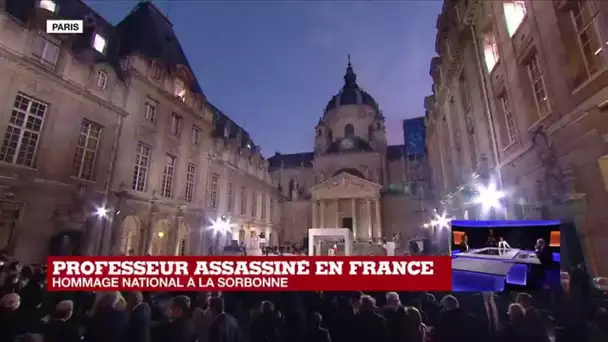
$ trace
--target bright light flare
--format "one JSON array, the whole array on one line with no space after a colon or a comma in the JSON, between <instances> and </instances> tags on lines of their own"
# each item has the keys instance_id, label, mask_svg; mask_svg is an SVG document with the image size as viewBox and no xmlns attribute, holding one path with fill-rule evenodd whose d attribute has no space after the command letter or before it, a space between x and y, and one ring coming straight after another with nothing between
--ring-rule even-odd
<instances>
[{"instance_id":1,"label":"bright light flare","mask_svg":"<svg viewBox=\"0 0 608 342\"><path fill-rule=\"evenodd\" d=\"M95 215L99 217L106 217L108 213L108 209L104 207L100 207L96 209Z\"/></svg>"},{"instance_id":2,"label":"bright light flare","mask_svg":"<svg viewBox=\"0 0 608 342\"><path fill-rule=\"evenodd\" d=\"M478 195L474 198L473 202L482 206L482 211L485 213L489 212L492 209L499 209L503 208L500 201L507 195L502 191L498 190L497 186L495 182L490 182L490 184L486 187L482 185L478 185L477 188Z\"/></svg>"},{"instance_id":3,"label":"bright light flare","mask_svg":"<svg viewBox=\"0 0 608 342\"><path fill-rule=\"evenodd\" d=\"M224 216L222 216L215 220L211 219L210 218L210 222L211 224L207 227L210 229L214 231L215 232L222 233L231 231L234 226L235 225L230 222L230 219Z\"/></svg>"},{"instance_id":4,"label":"bright light flare","mask_svg":"<svg viewBox=\"0 0 608 342\"><path fill-rule=\"evenodd\" d=\"M431 226L436 226L440 228L448 228L452 218L448 218L448 217L447 213L443 212L441 215L437 214L436 215L435 219L431 221Z\"/></svg>"}]
</instances>

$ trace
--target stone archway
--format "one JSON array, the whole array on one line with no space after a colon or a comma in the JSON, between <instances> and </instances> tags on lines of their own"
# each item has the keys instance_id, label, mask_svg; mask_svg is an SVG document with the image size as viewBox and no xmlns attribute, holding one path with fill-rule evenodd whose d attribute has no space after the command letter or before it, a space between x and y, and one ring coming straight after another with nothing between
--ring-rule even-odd
<instances>
[{"instance_id":1,"label":"stone archway","mask_svg":"<svg viewBox=\"0 0 608 342\"><path fill-rule=\"evenodd\" d=\"M141 222L138 216L133 215L129 215L124 218L122 222L121 236L120 241L120 245L118 253L122 255L136 255L140 252L142 243L144 243L143 238L141 235Z\"/></svg>"},{"instance_id":2,"label":"stone archway","mask_svg":"<svg viewBox=\"0 0 608 342\"><path fill-rule=\"evenodd\" d=\"M149 251L150 255L166 255L168 250L168 242L170 227L170 225L167 219L161 219L156 222L153 227L152 231L151 242Z\"/></svg>"}]
</instances>

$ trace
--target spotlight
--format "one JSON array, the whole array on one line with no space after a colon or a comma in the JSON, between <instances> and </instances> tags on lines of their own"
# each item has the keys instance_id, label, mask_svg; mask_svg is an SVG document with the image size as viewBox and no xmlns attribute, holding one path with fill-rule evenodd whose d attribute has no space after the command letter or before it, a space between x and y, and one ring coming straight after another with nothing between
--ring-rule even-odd
<instances>
[{"instance_id":1,"label":"spotlight","mask_svg":"<svg viewBox=\"0 0 608 342\"><path fill-rule=\"evenodd\" d=\"M491 181L487 187L480 185L476 186L478 194L477 196L473 201L477 204L481 204L483 213L487 213L492 209L501 209L502 207L500 201L507 195L502 191L498 190L495 182Z\"/></svg>"},{"instance_id":2,"label":"spotlight","mask_svg":"<svg viewBox=\"0 0 608 342\"><path fill-rule=\"evenodd\" d=\"M216 220L210 220L211 224L207 227L215 232L219 232L221 233L231 231L231 230L234 225L231 223L229 218L224 215L222 215Z\"/></svg>"},{"instance_id":3,"label":"spotlight","mask_svg":"<svg viewBox=\"0 0 608 342\"><path fill-rule=\"evenodd\" d=\"M448 228L452 218L448 218L447 213L443 212L441 215L437 214L436 215L435 219L431 221L431 226L436 226L440 228Z\"/></svg>"},{"instance_id":4,"label":"spotlight","mask_svg":"<svg viewBox=\"0 0 608 342\"><path fill-rule=\"evenodd\" d=\"M96 209L95 215L97 215L99 217L106 217L108 212L108 209L104 207L100 207Z\"/></svg>"}]
</instances>

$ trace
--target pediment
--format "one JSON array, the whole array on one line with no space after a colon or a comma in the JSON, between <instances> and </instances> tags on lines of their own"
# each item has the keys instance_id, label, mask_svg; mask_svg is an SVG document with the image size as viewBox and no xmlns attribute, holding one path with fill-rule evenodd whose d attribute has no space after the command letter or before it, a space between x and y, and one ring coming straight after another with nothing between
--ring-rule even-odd
<instances>
[{"instance_id":1,"label":"pediment","mask_svg":"<svg viewBox=\"0 0 608 342\"><path fill-rule=\"evenodd\" d=\"M365 197L378 197L381 186L378 184L356 176L349 173L343 172L323 182L312 187L311 192L313 199L333 199L342 198Z\"/></svg>"}]
</instances>

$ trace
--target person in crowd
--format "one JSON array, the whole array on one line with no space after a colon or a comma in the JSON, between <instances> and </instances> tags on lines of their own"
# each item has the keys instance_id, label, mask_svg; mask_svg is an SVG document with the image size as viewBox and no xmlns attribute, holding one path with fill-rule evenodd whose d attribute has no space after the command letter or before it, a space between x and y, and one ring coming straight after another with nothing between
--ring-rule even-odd
<instances>
[{"instance_id":1,"label":"person in crowd","mask_svg":"<svg viewBox=\"0 0 608 342\"><path fill-rule=\"evenodd\" d=\"M354 342L361 342L372 341L383 342L387 341L387 327L385 318L376 312L377 311L376 302L374 298L368 295L363 295L361 298L361 305L359 311L355 317L355 324L353 327L355 330Z\"/></svg>"},{"instance_id":2,"label":"person in crowd","mask_svg":"<svg viewBox=\"0 0 608 342\"><path fill-rule=\"evenodd\" d=\"M3 296L0 300L0 342L13 342L18 335L25 333L25 327L23 323L20 307L21 297L16 293L10 293Z\"/></svg>"},{"instance_id":3,"label":"person in crowd","mask_svg":"<svg viewBox=\"0 0 608 342\"><path fill-rule=\"evenodd\" d=\"M242 341L238 325L236 322L235 318L225 312L225 306L224 299L220 297L212 297L209 301L209 308L212 317L212 321L209 327L209 342L238 342Z\"/></svg>"},{"instance_id":4,"label":"person in crowd","mask_svg":"<svg viewBox=\"0 0 608 342\"><path fill-rule=\"evenodd\" d=\"M260 313L253 322L251 328L251 342L277 342L281 341L282 325L282 320L279 313L275 309L274 303L267 301L263 301L261 305Z\"/></svg>"},{"instance_id":5,"label":"person in crowd","mask_svg":"<svg viewBox=\"0 0 608 342\"><path fill-rule=\"evenodd\" d=\"M310 325L306 333L305 341L314 342L331 342L330 334L328 330L322 327L322 323L323 319L321 314L315 311L312 315Z\"/></svg>"},{"instance_id":6,"label":"person in crowd","mask_svg":"<svg viewBox=\"0 0 608 342\"><path fill-rule=\"evenodd\" d=\"M209 334L208 329L213 317L211 311L209 307L209 302L212 295L208 292L204 292L199 294L199 305L193 310L192 315L193 322L195 326L195 331L197 338L197 342L208 342L209 338Z\"/></svg>"},{"instance_id":7,"label":"person in crowd","mask_svg":"<svg viewBox=\"0 0 608 342\"><path fill-rule=\"evenodd\" d=\"M413 307L408 307L405 310L406 316L406 320L404 326L405 334L405 338L398 340L388 340L391 342L395 341L420 342L425 342L427 337L426 336L426 327L422 320L422 316L420 312L417 308Z\"/></svg>"},{"instance_id":8,"label":"person in crowd","mask_svg":"<svg viewBox=\"0 0 608 342\"><path fill-rule=\"evenodd\" d=\"M394 292L388 292L386 295L386 303L382 313L386 321L388 338L388 341L393 342L406 342L406 328L407 324L406 311L402 304L398 293Z\"/></svg>"},{"instance_id":9,"label":"person in crowd","mask_svg":"<svg viewBox=\"0 0 608 342\"><path fill-rule=\"evenodd\" d=\"M76 322L72 319L74 310L74 303L69 300L58 302L54 315L46 325L44 331L44 342L78 342L81 340L81 336L79 332L79 328Z\"/></svg>"},{"instance_id":10,"label":"person in crowd","mask_svg":"<svg viewBox=\"0 0 608 342\"><path fill-rule=\"evenodd\" d=\"M151 310L149 305L144 302L143 294L140 292L131 292L126 295L127 307L129 311L129 316L125 331L124 342L150 342L151 316Z\"/></svg>"},{"instance_id":11,"label":"person in crowd","mask_svg":"<svg viewBox=\"0 0 608 342\"><path fill-rule=\"evenodd\" d=\"M511 303L508 308L508 312L507 312L509 320L507 325L502 332L501 341L505 342L522 341L526 341L525 326L525 309L522 305L515 303Z\"/></svg>"},{"instance_id":12,"label":"person in crowd","mask_svg":"<svg viewBox=\"0 0 608 342\"><path fill-rule=\"evenodd\" d=\"M95 303L89 315L88 321L86 324L86 331L84 337L84 342L121 342L125 330L127 321L126 312L126 302L120 292L114 291L110 292L104 292L99 294Z\"/></svg>"},{"instance_id":13,"label":"person in crowd","mask_svg":"<svg viewBox=\"0 0 608 342\"><path fill-rule=\"evenodd\" d=\"M529 341L540 342L549 342L549 339L546 326L545 321L541 313L533 304L533 297L527 293L519 293L516 297L516 303L522 306L525 310L524 327L525 333Z\"/></svg>"},{"instance_id":14,"label":"person in crowd","mask_svg":"<svg viewBox=\"0 0 608 342\"><path fill-rule=\"evenodd\" d=\"M465 342L478 341L478 337L473 334L470 330L464 327L473 326L472 318L464 310L460 308L460 303L453 295L447 295L440 300L441 310L437 324L437 325L434 329L435 335L434 342Z\"/></svg>"},{"instance_id":15,"label":"person in crowd","mask_svg":"<svg viewBox=\"0 0 608 342\"><path fill-rule=\"evenodd\" d=\"M196 335L194 323L191 317L191 302L189 297L185 296L177 296L172 299L169 312L170 318L170 322L167 326L166 335L167 342L196 342Z\"/></svg>"},{"instance_id":16,"label":"person in crowd","mask_svg":"<svg viewBox=\"0 0 608 342\"><path fill-rule=\"evenodd\" d=\"M0 296L6 295L12 293L19 293L21 289L20 277L19 274L11 274L6 277L5 281L0 289Z\"/></svg>"}]
</instances>

